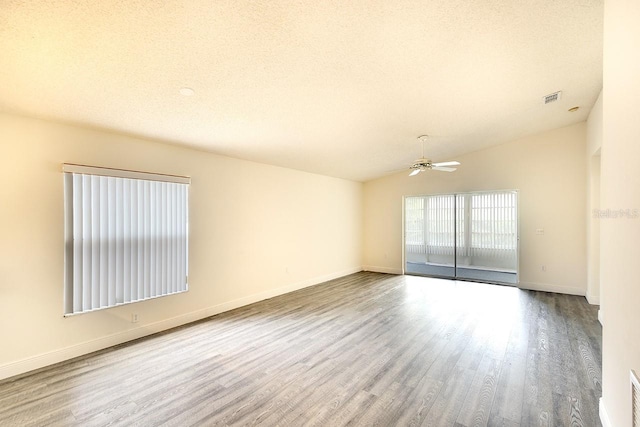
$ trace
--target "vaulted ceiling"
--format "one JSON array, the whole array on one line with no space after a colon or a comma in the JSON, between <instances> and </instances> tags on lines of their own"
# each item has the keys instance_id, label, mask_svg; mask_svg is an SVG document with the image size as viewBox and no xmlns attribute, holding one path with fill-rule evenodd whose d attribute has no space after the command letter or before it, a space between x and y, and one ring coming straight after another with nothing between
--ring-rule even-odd
<instances>
[{"instance_id":1,"label":"vaulted ceiling","mask_svg":"<svg viewBox=\"0 0 640 427\"><path fill-rule=\"evenodd\" d=\"M417 136L428 133L427 154L435 161L452 160L458 155L585 120L602 87L602 46L603 0L545 0L525 1L491 0L348 0L92 0L40 1L4 0L0 5L0 111L28 115L122 132L189 146L229 156L355 180L364 181L406 168L421 154ZM561 100L544 106L543 95L562 90ZM180 93L183 87L194 90L189 97Z\"/></svg>"}]
</instances>

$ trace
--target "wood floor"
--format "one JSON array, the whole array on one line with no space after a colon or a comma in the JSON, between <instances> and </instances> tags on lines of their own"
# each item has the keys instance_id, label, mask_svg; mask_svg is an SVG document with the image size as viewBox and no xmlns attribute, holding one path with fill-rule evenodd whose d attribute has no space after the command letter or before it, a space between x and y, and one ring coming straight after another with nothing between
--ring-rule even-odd
<instances>
[{"instance_id":1,"label":"wood floor","mask_svg":"<svg viewBox=\"0 0 640 427\"><path fill-rule=\"evenodd\" d=\"M423 426L599 426L598 399L601 394L601 329L597 319L597 307L590 306L583 297L524 291L509 287L362 272L226 313L197 323L120 346L0 383L0 426L82 425L143 426L241 425L284 426L400 425Z\"/></svg>"}]
</instances>

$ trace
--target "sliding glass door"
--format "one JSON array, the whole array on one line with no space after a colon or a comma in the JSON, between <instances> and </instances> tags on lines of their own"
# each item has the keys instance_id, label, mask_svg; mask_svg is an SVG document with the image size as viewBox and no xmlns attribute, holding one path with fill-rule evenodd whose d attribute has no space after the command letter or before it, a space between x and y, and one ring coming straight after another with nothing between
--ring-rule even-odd
<instances>
[{"instance_id":1,"label":"sliding glass door","mask_svg":"<svg viewBox=\"0 0 640 427\"><path fill-rule=\"evenodd\" d=\"M405 273L412 274L463 279L490 282L516 284L518 280L518 236L517 191L495 191L468 193L405 197L405 243L404 247Z\"/></svg>"}]
</instances>

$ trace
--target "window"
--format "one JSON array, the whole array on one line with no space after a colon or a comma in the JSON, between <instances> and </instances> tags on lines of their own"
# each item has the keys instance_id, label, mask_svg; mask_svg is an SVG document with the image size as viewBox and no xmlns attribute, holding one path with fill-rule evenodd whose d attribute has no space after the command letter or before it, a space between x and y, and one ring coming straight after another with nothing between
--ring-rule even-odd
<instances>
[{"instance_id":1,"label":"window","mask_svg":"<svg viewBox=\"0 0 640 427\"><path fill-rule=\"evenodd\" d=\"M188 284L188 200L190 178L66 164L63 165L65 202L65 274L64 315L75 314L187 291Z\"/></svg>"}]
</instances>

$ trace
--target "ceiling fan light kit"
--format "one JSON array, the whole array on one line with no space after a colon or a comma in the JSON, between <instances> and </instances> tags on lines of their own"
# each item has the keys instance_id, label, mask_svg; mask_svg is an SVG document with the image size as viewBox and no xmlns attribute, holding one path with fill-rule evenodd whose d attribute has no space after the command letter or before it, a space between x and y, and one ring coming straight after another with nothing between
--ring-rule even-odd
<instances>
[{"instance_id":1,"label":"ceiling fan light kit","mask_svg":"<svg viewBox=\"0 0 640 427\"><path fill-rule=\"evenodd\" d=\"M413 165L410 166L411 171L409 176L414 176L418 174L427 170L433 170L447 172L452 172L457 169L450 166L459 166L461 164L457 161L451 161L434 163L429 159L424 157L424 145L427 139L427 135L418 136L418 140L422 142L422 157L416 160Z\"/></svg>"}]
</instances>

